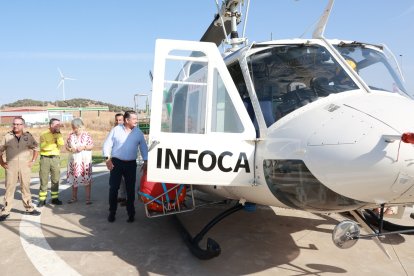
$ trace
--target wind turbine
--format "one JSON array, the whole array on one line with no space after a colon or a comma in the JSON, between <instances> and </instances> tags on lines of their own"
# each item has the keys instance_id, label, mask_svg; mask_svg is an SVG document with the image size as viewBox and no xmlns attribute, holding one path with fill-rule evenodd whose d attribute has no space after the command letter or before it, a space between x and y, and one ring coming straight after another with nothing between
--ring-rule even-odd
<instances>
[{"instance_id":1,"label":"wind turbine","mask_svg":"<svg viewBox=\"0 0 414 276\"><path fill-rule=\"evenodd\" d=\"M59 69L61 68L57 68L59 72L60 76L60 80L57 87L58 89L61 85L62 87L63 101L65 101L65 85L64 87L65 80L76 80L76 79L64 76L61 70Z\"/></svg>"}]
</instances>

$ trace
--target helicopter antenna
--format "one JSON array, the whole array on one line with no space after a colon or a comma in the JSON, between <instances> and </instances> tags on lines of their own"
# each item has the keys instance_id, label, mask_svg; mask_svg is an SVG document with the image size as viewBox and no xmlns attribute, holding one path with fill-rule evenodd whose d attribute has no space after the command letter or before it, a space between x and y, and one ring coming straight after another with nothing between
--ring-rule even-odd
<instances>
[{"instance_id":1,"label":"helicopter antenna","mask_svg":"<svg viewBox=\"0 0 414 276\"><path fill-rule=\"evenodd\" d=\"M318 23L313 33L312 38L323 38L326 25L328 21L334 2L334 0L330 0L327 5L321 17L320 18Z\"/></svg>"},{"instance_id":2,"label":"helicopter antenna","mask_svg":"<svg viewBox=\"0 0 414 276\"><path fill-rule=\"evenodd\" d=\"M242 37L245 38L245 32L247 23L249 8L250 4L250 0L247 0L247 5L245 13L244 22Z\"/></svg>"},{"instance_id":3,"label":"helicopter antenna","mask_svg":"<svg viewBox=\"0 0 414 276\"><path fill-rule=\"evenodd\" d=\"M219 5L218 0L215 0L216 5L217 9L217 10L221 24L223 30L224 36L225 37L224 40L226 43L229 43L227 39L228 34L226 32L226 28L224 22L224 21Z\"/></svg>"}]
</instances>

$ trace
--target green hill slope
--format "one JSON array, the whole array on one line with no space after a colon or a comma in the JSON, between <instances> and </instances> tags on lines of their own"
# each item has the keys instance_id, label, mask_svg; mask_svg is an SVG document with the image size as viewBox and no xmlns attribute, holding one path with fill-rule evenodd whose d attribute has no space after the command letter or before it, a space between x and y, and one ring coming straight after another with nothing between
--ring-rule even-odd
<instances>
[{"instance_id":1,"label":"green hill slope","mask_svg":"<svg viewBox=\"0 0 414 276\"><path fill-rule=\"evenodd\" d=\"M19 100L13 103L5 104L0 107L1 109L13 107L20 107L37 106L42 107L51 105L59 107L79 107L102 106L108 106L109 111L119 112L134 109L131 107L119 106L104 102L87 99L79 98L74 98L76 99L71 99L63 101L57 101L53 102L47 101L40 101L36 100L28 99Z\"/></svg>"}]
</instances>

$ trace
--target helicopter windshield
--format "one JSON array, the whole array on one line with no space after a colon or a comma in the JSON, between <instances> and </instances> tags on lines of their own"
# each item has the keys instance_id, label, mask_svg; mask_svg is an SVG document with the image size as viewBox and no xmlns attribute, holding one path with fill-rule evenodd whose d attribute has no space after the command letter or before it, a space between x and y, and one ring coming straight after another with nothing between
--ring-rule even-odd
<instances>
[{"instance_id":1,"label":"helicopter windshield","mask_svg":"<svg viewBox=\"0 0 414 276\"><path fill-rule=\"evenodd\" d=\"M358 87L345 71L330 54L327 49L320 45L300 43L302 44L274 45L261 45L253 49L253 53L247 59L250 74L265 120L268 127L284 116L301 107L322 97L325 97L333 93L341 93L347 91L358 89ZM239 68L235 68L235 66L230 66L229 70L233 77L241 93L246 90L244 82L238 75ZM249 105L249 99L246 95L244 99L247 110Z\"/></svg>"},{"instance_id":2,"label":"helicopter windshield","mask_svg":"<svg viewBox=\"0 0 414 276\"><path fill-rule=\"evenodd\" d=\"M359 75L370 88L373 91L377 90L378 91L396 92L409 97L403 83L402 78L399 73L398 67L394 57L390 51L388 51L386 47L366 44L358 42L354 42L348 43L342 42L334 46L347 62L355 65L355 69Z\"/></svg>"}]
</instances>

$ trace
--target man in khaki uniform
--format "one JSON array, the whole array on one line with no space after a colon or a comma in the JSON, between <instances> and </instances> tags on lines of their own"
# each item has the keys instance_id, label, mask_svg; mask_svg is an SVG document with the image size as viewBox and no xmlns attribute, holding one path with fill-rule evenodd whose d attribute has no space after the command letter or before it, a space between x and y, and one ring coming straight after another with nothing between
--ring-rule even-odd
<instances>
[{"instance_id":1,"label":"man in khaki uniform","mask_svg":"<svg viewBox=\"0 0 414 276\"><path fill-rule=\"evenodd\" d=\"M38 155L39 148L38 144L29 132L24 132L24 128L25 122L23 118L17 117L13 120L13 130L7 133L0 142L0 164L6 171L6 189L4 199L4 206L1 212L0 221L4 221L10 214L12 207L16 185L19 180L20 184L22 195L22 201L27 214L34 215L38 215L41 213L33 208L31 200L30 181L31 169ZM6 162L4 162L3 155L6 151Z\"/></svg>"}]
</instances>

